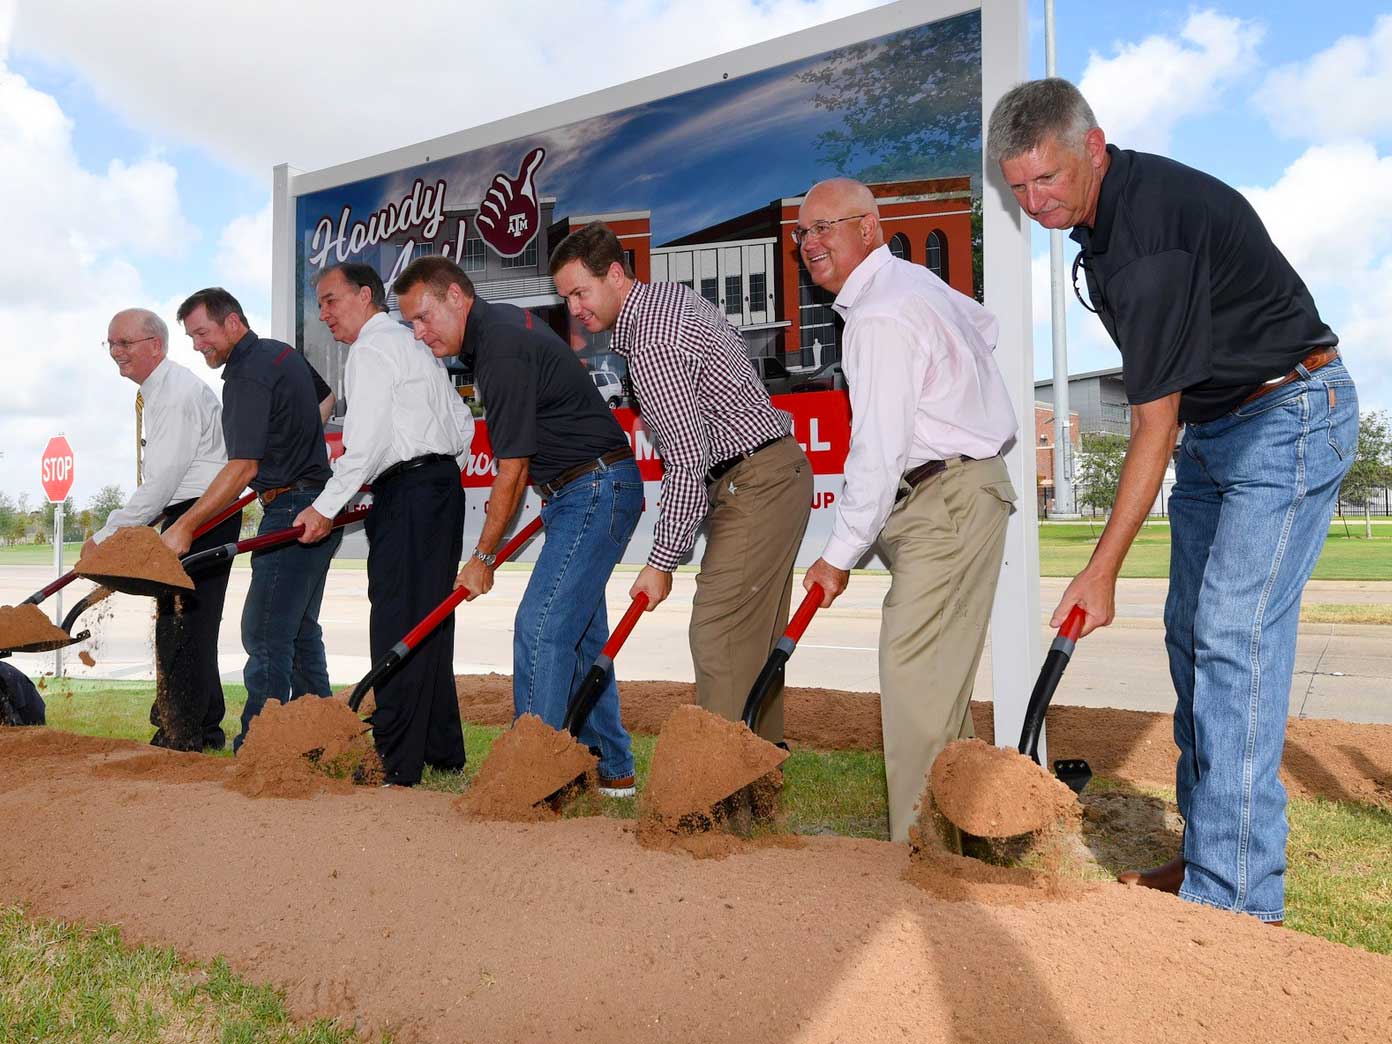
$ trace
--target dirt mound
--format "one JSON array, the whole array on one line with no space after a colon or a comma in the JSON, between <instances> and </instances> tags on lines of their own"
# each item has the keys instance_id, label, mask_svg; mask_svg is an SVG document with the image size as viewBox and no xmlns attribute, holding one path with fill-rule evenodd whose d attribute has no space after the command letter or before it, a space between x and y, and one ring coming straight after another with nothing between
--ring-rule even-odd
<instances>
[{"instance_id":1,"label":"dirt mound","mask_svg":"<svg viewBox=\"0 0 1392 1044\"><path fill-rule=\"evenodd\" d=\"M676 707L661 730L653 756L652 766L642 805L643 816L673 829L704 829L716 824L721 816L717 807L743 788L776 771L789 754L755 735L741 722L730 722L692 704Z\"/></svg>"},{"instance_id":2,"label":"dirt mound","mask_svg":"<svg viewBox=\"0 0 1392 1044\"><path fill-rule=\"evenodd\" d=\"M27 603L17 606L0 606L0 649L18 649L35 644L68 640L70 636L52 623L37 605Z\"/></svg>"},{"instance_id":3,"label":"dirt mound","mask_svg":"<svg viewBox=\"0 0 1392 1044\"><path fill-rule=\"evenodd\" d=\"M525 714L498 738L467 792L456 801L456 807L475 818L522 821L552 818L556 813L544 802L569 783L594 771L598 760L571 736L547 725L537 715Z\"/></svg>"},{"instance_id":4,"label":"dirt mound","mask_svg":"<svg viewBox=\"0 0 1392 1044\"><path fill-rule=\"evenodd\" d=\"M910 829L910 862L904 873L904 880L936 897L951 902L979 903L994 906L1010 906L1080 899L1099 886L1081 879L1082 865L1071 843L1071 836L1061 831L1052 832L1031 854L1035 865L1000 865L950 852L944 847L934 826L922 815L918 824Z\"/></svg>"},{"instance_id":5,"label":"dirt mound","mask_svg":"<svg viewBox=\"0 0 1392 1044\"><path fill-rule=\"evenodd\" d=\"M163 783L227 782L235 775L236 767L231 759L206 756L199 753L154 750L105 762L94 769L94 775L107 778L140 779Z\"/></svg>"},{"instance_id":6,"label":"dirt mound","mask_svg":"<svg viewBox=\"0 0 1392 1044\"><path fill-rule=\"evenodd\" d=\"M350 790L354 783L370 785L383 781L382 767L365 724L342 700L306 695L284 704L270 700L253 721L235 763L236 771L227 786L249 797L307 798L321 792Z\"/></svg>"},{"instance_id":7,"label":"dirt mound","mask_svg":"<svg viewBox=\"0 0 1392 1044\"><path fill-rule=\"evenodd\" d=\"M1067 817L1079 815L1074 792L1028 758L1012 750L992 746L974 738L950 742L936 758L929 772L929 795L944 816L962 830L979 837L1003 838L1041 831Z\"/></svg>"},{"instance_id":8,"label":"dirt mound","mask_svg":"<svg viewBox=\"0 0 1392 1044\"><path fill-rule=\"evenodd\" d=\"M194 585L175 554L166 546L152 527L134 526L119 529L78 561L75 570L78 575L92 579L115 590L140 595L153 595L169 588L192 590Z\"/></svg>"}]
</instances>

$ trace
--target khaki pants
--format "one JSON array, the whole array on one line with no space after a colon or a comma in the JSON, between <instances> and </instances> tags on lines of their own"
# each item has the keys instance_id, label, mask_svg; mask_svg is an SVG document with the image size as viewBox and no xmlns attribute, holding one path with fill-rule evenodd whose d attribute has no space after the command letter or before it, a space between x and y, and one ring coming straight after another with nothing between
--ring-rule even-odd
<instances>
[{"instance_id":1,"label":"khaki pants","mask_svg":"<svg viewBox=\"0 0 1392 1044\"><path fill-rule=\"evenodd\" d=\"M699 705L726 719L739 721L751 687L788 623L793 566L809 517L814 486L810 463L791 436L745 460L721 477L710 491L712 503L707 519L707 546L701 562L689 631ZM783 704L781 679L764 701L756 731L771 743L783 740Z\"/></svg>"},{"instance_id":2,"label":"khaki pants","mask_svg":"<svg viewBox=\"0 0 1392 1044\"><path fill-rule=\"evenodd\" d=\"M974 736L970 707L974 679L986 635L1003 554L1006 525L1016 497L1002 458L974 461L950 460L947 469L915 487L892 511L879 539L890 563L892 580L884 603L879 652L882 722L892 841L906 841L933 761L949 741Z\"/></svg>"}]
</instances>

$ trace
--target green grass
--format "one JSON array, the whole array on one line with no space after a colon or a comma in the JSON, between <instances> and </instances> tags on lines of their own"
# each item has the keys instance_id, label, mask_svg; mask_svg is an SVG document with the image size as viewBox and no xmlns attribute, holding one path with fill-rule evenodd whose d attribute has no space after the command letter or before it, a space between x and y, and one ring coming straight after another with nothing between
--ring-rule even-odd
<instances>
[{"instance_id":1,"label":"green grass","mask_svg":"<svg viewBox=\"0 0 1392 1044\"><path fill-rule=\"evenodd\" d=\"M9 1044L63 1041L72 1044L94 1044L216 1040L226 1044L346 1044L361 1039L322 1020L299 1026L290 1020L282 996L270 988L251 985L233 975L223 959L201 965L180 960L171 949L125 946L117 929L109 926L90 931L56 922L27 920L21 907L0 907L0 1038Z\"/></svg>"},{"instance_id":2,"label":"green grass","mask_svg":"<svg viewBox=\"0 0 1392 1044\"><path fill-rule=\"evenodd\" d=\"M1336 580L1392 580L1392 528L1375 529L1372 540L1363 538L1361 526L1351 526L1351 536L1345 534L1341 523L1332 526L1313 575L1315 579ZM1042 576L1072 577L1086 565L1102 529L1101 520L1095 524L1081 523L1050 523L1040 526L1040 564ZM1168 577L1170 534L1168 524L1149 523L1141 529L1127 556L1121 575L1130 578L1164 578Z\"/></svg>"}]
</instances>

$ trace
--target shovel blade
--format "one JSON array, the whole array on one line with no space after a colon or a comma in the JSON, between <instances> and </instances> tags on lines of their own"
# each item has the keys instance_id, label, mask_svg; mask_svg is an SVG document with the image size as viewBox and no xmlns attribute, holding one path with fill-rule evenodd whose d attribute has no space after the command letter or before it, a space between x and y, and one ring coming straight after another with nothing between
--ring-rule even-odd
<instances>
[{"instance_id":1,"label":"shovel blade","mask_svg":"<svg viewBox=\"0 0 1392 1044\"><path fill-rule=\"evenodd\" d=\"M1076 794L1081 794L1086 785L1091 781L1093 774L1087 761L1083 759L1056 759L1053 764L1055 775Z\"/></svg>"}]
</instances>

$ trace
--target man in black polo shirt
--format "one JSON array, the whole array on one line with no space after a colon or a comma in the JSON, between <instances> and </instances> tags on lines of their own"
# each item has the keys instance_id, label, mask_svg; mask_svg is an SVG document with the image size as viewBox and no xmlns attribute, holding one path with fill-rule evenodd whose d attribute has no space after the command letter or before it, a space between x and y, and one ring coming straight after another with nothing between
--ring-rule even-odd
<instances>
[{"instance_id":1,"label":"man in black polo shirt","mask_svg":"<svg viewBox=\"0 0 1392 1044\"><path fill-rule=\"evenodd\" d=\"M437 357L465 354L473 358L475 381L487 411L488 436L498 466L479 543L457 579L475 597L492 589L495 553L530 481L546 500L542 511L545 541L517 613L514 634L514 714L535 713L554 728L562 726L568 702L609 637L604 588L639 519L643 498L642 483L626 437L575 354L563 340L526 310L478 299L468 275L446 258L431 255L412 262L394 282L402 316ZM599 751L600 790L610 797L634 793L632 743L620 720L617 688L612 673L579 739Z\"/></svg>"},{"instance_id":2,"label":"man in black polo shirt","mask_svg":"<svg viewBox=\"0 0 1392 1044\"><path fill-rule=\"evenodd\" d=\"M258 533L289 529L297 515L313 502L331 476L319 407L328 391L304 357L287 343L259 338L248 328L240 303L222 288L208 288L190 296L176 312L194 346L211 368L223 368L223 428L228 460L201 498L163 534L163 541L180 555L188 549L193 531L227 505L248 485L258 493L264 512ZM247 697L233 751L239 750L251 722L269 698L284 702L308 693L331 696L321 629L317 620L329 563L341 540L341 530L336 530L314 546L292 543L252 555L252 577L242 614L242 641L249 658L243 673Z\"/></svg>"},{"instance_id":3,"label":"man in black polo shirt","mask_svg":"<svg viewBox=\"0 0 1392 1044\"><path fill-rule=\"evenodd\" d=\"M1318 557L1357 440L1358 406L1354 385L1306 287L1274 244L1246 198L1212 177L1164 158L1110 147L1082 95L1066 80L1048 79L1018 85L1000 100L990 120L988 149L1025 212L1045 228L1072 228L1092 305L1122 353L1124 383L1132 406L1132 432L1114 510L1088 565L1069 585L1052 618L1057 627L1075 604L1087 611L1083 634L1113 620L1116 578L1128 548L1156 498L1182 422L1185 426L1170 503L1171 573L1165 616L1167 649L1176 692L1177 800L1186 825L1182 856L1155 870L1123 874L1121 880L1174 892L1188 900L1281 923L1284 917L1285 793L1279 779L1301 594Z\"/></svg>"}]
</instances>

